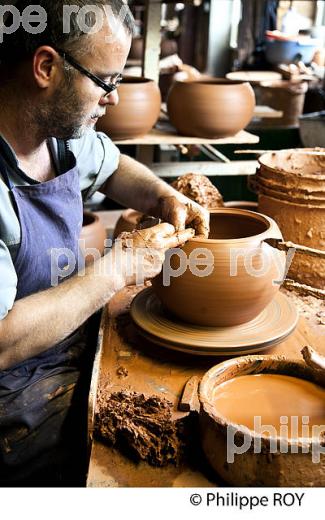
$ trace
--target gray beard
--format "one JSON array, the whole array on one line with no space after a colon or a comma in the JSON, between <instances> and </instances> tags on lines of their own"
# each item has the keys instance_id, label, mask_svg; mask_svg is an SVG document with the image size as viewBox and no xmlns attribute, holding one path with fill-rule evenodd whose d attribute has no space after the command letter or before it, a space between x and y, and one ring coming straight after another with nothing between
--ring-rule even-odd
<instances>
[{"instance_id":1,"label":"gray beard","mask_svg":"<svg viewBox=\"0 0 325 520\"><path fill-rule=\"evenodd\" d=\"M79 138L86 132L88 128L85 124L84 115L84 104L79 98L77 93L70 84L69 88L64 84L55 92L52 98L50 104L48 103L39 106L37 112L34 117L35 125L39 130L43 138L54 137L60 139L74 139Z\"/></svg>"}]
</instances>

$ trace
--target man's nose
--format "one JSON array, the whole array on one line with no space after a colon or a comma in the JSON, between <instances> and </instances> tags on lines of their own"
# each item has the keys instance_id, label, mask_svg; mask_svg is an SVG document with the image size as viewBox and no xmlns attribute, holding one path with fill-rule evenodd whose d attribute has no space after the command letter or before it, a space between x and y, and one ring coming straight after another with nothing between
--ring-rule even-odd
<instances>
[{"instance_id":1,"label":"man's nose","mask_svg":"<svg viewBox=\"0 0 325 520\"><path fill-rule=\"evenodd\" d=\"M113 106L117 105L119 101L119 98L118 93L116 88L115 90L105 97L103 96L100 101L100 104L104 105L108 105L106 104Z\"/></svg>"}]
</instances>

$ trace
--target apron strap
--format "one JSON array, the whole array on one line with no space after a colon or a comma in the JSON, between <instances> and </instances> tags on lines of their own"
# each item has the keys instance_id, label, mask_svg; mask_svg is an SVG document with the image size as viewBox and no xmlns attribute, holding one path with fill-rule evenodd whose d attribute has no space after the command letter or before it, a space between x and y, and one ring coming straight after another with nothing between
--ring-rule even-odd
<instances>
[{"instance_id":1,"label":"apron strap","mask_svg":"<svg viewBox=\"0 0 325 520\"><path fill-rule=\"evenodd\" d=\"M68 171L72 166L72 159L74 158L71 153L67 140L57 139L58 151L58 159L60 167L60 175Z\"/></svg>"}]
</instances>

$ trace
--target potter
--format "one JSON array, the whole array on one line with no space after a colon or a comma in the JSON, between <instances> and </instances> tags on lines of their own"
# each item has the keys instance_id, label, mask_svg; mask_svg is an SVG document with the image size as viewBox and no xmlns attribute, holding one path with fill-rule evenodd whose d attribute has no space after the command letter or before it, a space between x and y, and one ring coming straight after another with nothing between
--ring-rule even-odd
<instances>
[{"instance_id":1,"label":"potter","mask_svg":"<svg viewBox=\"0 0 325 520\"><path fill-rule=\"evenodd\" d=\"M195 233L208 235L209 216L206 210L157 178L147 167L120 152L109 137L94 128L99 118L118 105L118 89L130 47L134 23L131 13L121 0L96 0L97 7L111 16L108 24L105 15L103 27L98 31L82 33L76 16L84 5L82 0L62 1L40 0L39 5L47 12L47 24L42 33L27 32L21 25L12 34L4 34L0 49L0 289L0 485L78 486L84 484L87 461L86 437L87 397L95 343L89 340L89 320L122 288L135 284L140 271L146 281L160 273L166 251L183 243ZM77 259L66 277L62 276L57 286L51 286L51 251L67 249L78 259L78 244L83 218L83 203L98 190L122 204L161 219L163 223L134 238L134 247L118 252L114 245L106 254L85 267ZM63 33L63 9L65 5L77 6L77 12L71 12L70 33ZM17 0L16 7L20 13L30 7L26 0ZM96 21L87 13L86 26L94 28ZM59 268L69 269L69 259L62 258ZM140 265L137 252L141 247L145 252ZM126 16L119 17L124 8Z\"/></svg>"}]
</instances>

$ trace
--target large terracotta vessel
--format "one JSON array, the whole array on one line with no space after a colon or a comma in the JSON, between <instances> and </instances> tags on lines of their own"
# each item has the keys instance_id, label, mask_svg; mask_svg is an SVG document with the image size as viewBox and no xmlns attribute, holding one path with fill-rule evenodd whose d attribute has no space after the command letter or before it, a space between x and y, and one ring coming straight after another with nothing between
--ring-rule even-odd
<instances>
[{"instance_id":1,"label":"large terracotta vessel","mask_svg":"<svg viewBox=\"0 0 325 520\"><path fill-rule=\"evenodd\" d=\"M264 433L258 434L244 426L233 423L218 412L213 404L220 384L242 375L267 374L280 374L300 378L325 387L324 371L308 367L304 362L288 360L283 356L274 356L252 355L228 360L213 367L204 375L199 387L200 413L200 433L202 446L207 460L211 466L224 481L233 486L279 486L283 487L300 486L325 486L325 457L322 451L318 461L312 460L321 439L316 437L291 441L287 440L287 449L280 450L278 437L276 453L271 453L271 438ZM241 454L236 454L233 461L229 463L229 451L232 440L237 447L248 446Z\"/></svg>"},{"instance_id":2,"label":"large terracotta vessel","mask_svg":"<svg viewBox=\"0 0 325 520\"><path fill-rule=\"evenodd\" d=\"M236 209L219 209L210 211L210 224L211 228L209 238L196 237L188 241L181 249L180 258L178 254L166 258L162 273L152 281L154 290L167 309L180 319L189 323L207 326L231 326L247 322L253 319L269 304L279 288L279 281L283 279L285 260L285 254L269 246L263 241L268 238L282 238L279 228L271 218L251 211ZM205 264L209 264L203 275L201 270L206 267L196 267L195 255L201 255ZM173 274L170 278L170 286L165 283L169 273Z\"/></svg>"},{"instance_id":3,"label":"large terracotta vessel","mask_svg":"<svg viewBox=\"0 0 325 520\"><path fill-rule=\"evenodd\" d=\"M161 104L161 95L157 84L152 80L139 77L125 76L118 89L119 103L115 106L108 106L106 114L98 120L97 126L97 130L105 132L111 138L117 140L130 139L144 135L152 129L156 122L159 116Z\"/></svg>"},{"instance_id":4,"label":"large terracotta vessel","mask_svg":"<svg viewBox=\"0 0 325 520\"><path fill-rule=\"evenodd\" d=\"M250 83L211 78L184 82L176 81L171 88L167 101L168 114L171 122L180 134L206 138L220 138L234 135L247 126L253 115L255 104L255 96Z\"/></svg>"},{"instance_id":5,"label":"large terracotta vessel","mask_svg":"<svg viewBox=\"0 0 325 520\"><path fill-rule=\"evenodd\" d=\"M298 150L285 150L262 155L259 160L260 167L255 177L249 180L258 194L259 211L268 215L276 221L282 232L285 240L301 245L320 250L325 250L325 149L302 149ZM325 290L325 262L320 258L296 253L287 276L305 284Z\"/></svg>"}]
</instances>

